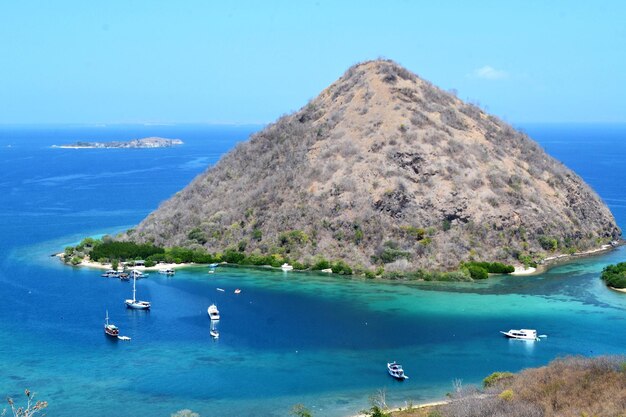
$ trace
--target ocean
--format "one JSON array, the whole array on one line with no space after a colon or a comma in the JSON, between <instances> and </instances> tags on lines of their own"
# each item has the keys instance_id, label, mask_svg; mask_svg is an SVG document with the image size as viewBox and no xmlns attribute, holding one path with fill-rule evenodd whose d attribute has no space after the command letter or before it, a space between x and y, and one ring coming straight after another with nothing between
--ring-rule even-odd
<instances>
[{"instance_id":1,"label":"ocean","mask_svg":"<svg viewBox=\"0 0 626 417\"><path fill-rule=\"evenodd\" d=\"M260 126L152 125L107 125L99 126L0 126L0 334L0 393L21 400L26 387L50 403L46 414L51 417L166 416L186 408L203 416L288 416L292 406L301 402L317 416L349 416L368 406L368 397L383 388L390 404L400 405L444 398L458 379L465 385L477 385L493 371L516 371L529 366L540 366L564 355L626 354L626 295L607 290L598 275L606 264L626 260L624 247L602 256L578 260L533 277L500 277L477 283L401 283L224 267L209 275L205 266L178 270L174 278L153 274L137 283L138 298L152 301L151 312L126 310L123 301L131 295L132 284L100 277L100 271L65 266L50 255L88 236L117 233L129 229ZM626 226L626 169L626 125L520 125L549 152L583 177L609 205L621 227ZM157 149L55 149L50 145L83 141L126 140L148 136L183 139L185 146ZM529 327L549 336L536 343L505 340L498 331ZM106 309L111 319L131 341L111 341L101 331ZM215 302L221 311L219 340L211 339L206 307ZM400 361L411 379L398 383L386 374L386 361Z\"/></svg>"}]
</instances>

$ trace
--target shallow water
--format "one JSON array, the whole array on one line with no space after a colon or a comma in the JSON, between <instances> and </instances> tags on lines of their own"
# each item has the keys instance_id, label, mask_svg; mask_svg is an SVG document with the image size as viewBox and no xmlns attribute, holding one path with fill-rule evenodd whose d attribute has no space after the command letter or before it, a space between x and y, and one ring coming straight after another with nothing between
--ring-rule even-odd
<instances>
[{"instance_id":1,"label":"shallow water","mask_svg":"<svg viewBox=\"0 0 626 417\"><path fill-rule=\"evenodd\" d=\"M155 274L137 283L139 297L153 302L151 312L126 310L122 301L130 295L131 284L100 277L98 271L63 266L49 255L89 234L112 233L129 228L240 140L257 127L170 126L166 127L119 126L111 128L17 128L0 130L0 160L5 169L0 181L0 296L0 393L17 396L26 386L51 403L47 416L165 416L187 407L205 416L286 416L293 405L302 402L317 415L343 416L367 407L367 396L384 387L390 403L416 402L439 398L452 389L452 379L462 379L464 384L478 383L490 372L542 365L561 355L625 353L626 296L606 289L597 276L604 265L625 259L624 247L603 256L579 260L534 277L502 277L471 284L385 282L251 269L221 267L212 275L203 267L180 269L172 279ZM581 128L528 126L527 130L551 152L589 181L608 203L623 226L626 196L618 185L624 178L619 156L625 153L626 128L600 126ZM98 139L116 140L150 135L182 138L187 144L179 148L148 150L77 150L49 149L49 144ZM548 337L537 343L505 340L497 331L521 327L536 328ZM101 332L105 309L131 342L112 342ZM220 340L211 340L206 307L214 301L221 309ZM399 360L411 378L401 384L386 375L385 361ZM571 151L571 146L584 150L584 155Z\"/></svg>"}]
</instances>

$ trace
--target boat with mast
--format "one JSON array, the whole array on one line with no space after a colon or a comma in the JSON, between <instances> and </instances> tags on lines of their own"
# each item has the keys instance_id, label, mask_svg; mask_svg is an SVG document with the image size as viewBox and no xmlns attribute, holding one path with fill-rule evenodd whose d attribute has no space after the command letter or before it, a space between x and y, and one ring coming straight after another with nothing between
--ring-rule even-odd
<instances>
[{"instance_id":1,"label":"boat with mast","mask_svg":"<svg viewBox=\"0 0 626 417\"><path fill-rule=\"evenodd\" d=\"M137 300L136 297L136 277L133 276L133 295L132 299L129 299L125 300L125 303L128 308L134 309L145 310L150 309L151 305L150 302L146 301Z\"/></svg>"},{"instance_id":2,"label":"boat with mast","mask_svg":"<svg viewBox=\"0 0 626 417\"><path fill-rule=\"evenodd\" d=\"M106 314L105 318L104 329L105 334L111 337L117 338L119 335L119 328L113 324L109 322L108 310L106 310Z\"/></svg>"}]
</instances>

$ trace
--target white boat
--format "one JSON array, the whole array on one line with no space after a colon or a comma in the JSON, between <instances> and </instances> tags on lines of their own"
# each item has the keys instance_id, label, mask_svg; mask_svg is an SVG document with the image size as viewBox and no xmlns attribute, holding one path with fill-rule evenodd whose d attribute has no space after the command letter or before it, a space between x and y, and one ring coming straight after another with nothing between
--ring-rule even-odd
<instances>
[{"instance_id":1,"label":"white boat","mask_svg":"<svg viewBox=\"0 0 626 417\"><path fill-rule=\"evenodd\" d=\"M215 268L219 266L219 264L217 263L212 263L207 266L210 268Z\"/></svg>"},{"instance_id":2,"label":"white boat","mask_svg":"<svg viewBox=\"0 0 626 417\"><path fill-rule=\"evenodd\" d=\"M508 338L516 339L529 340L539 340L537 335L537 331L533 329L520 329L518 330L512 329L507 332L499 331Z\"/></svg>"},{"instance_id":3,"label":"white boat","mask_svg":"<svg viewBox=\"0 0 626 417\"><path fill-rule=\"evenodd\" d=\"M104 277L111 278L117 278L118 276L118 272L112 269L106 271L100 276Z\"/></svg>"},{"instance_id":4,"label":"white boat","mask_svg":"<svg viewBox=\"0 0 626 417\"><path fill-rule=\"evenodd\" d=\"M140 271L135 269L131 269L129 273L130 277L134 278L132 279L139 278L145 278L149 275L144 273L143 273Z\"/></svg>"},{"instance_id":5,"label":"white boat","mask_svg":"<svg viewBox=\"0 0 626 417\"><path fill-rule=\"evenodd\" d=\"M282 270L285 271L289 271L293 270L293 266L289 265L288 263L284 263L281 267Z\"/></svg>"},{"instance_id":6,"label":"white boat","mask_svg":"<svg viewBox=\"0 0 626 417\"><path fill-rule=\"evenodd\" d=\"M220 320L220 315L216 305L215 304L211 304L208 308L207 310L208 314L212 321L213 320Z\"/></svg>"},{"instance_id":7,"label":"white boat","mask_svg":"<svg viewBox=\"0 0 626 417\"><path fill-rule=\"evenodd\" d=\"M159 269L159 274L162 274L170 276L175 274L175 270L171 268L166 268L168 269Z\"/></svg>"},{"instance_id":8,"label":"white boat","mask_svg":"<svg viewBox=\"0 0 626 417\"><path fill-rule=\"evenodd\" d=\"M144 301L136 300L136 279L137 278L133 277L133 297L134 298L125 300L125 303L128 308L134 309L145 310L150 309L151 305L149 301Z\"/></svg>"},{"instance_id":9,"label":"white boat","mask_svg":"<svg viewBox=\"0 0 626 417\"><path fill-rule=\"evenodd\" d=\"M109 322L108 310L106 310L106 313L104 327L104 331L106 335L116 338L119 336L119 328L113 324Z\"/></svg>"},{"instance_id":10,"label":"white boat","mask_svg":"<svg viewBox=\"0 0 626 417\"><path fill-rule=\"evenodd\" d=\"M387 363L388 373L393 377L398 380L402 380L409 379L409 377L405 375L402 366L394 361L395 362L389 363Z\"/></svg>"}]
</instances>

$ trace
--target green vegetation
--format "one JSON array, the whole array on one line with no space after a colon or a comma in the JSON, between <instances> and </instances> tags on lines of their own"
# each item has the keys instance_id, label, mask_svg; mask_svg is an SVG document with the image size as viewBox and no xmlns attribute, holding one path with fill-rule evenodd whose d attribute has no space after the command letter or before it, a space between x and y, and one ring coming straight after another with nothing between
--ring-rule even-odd
<instances>
[{"instance_id":1,"label":"green vegetation","mask_svg":"<svg viewBox=\"0 0 626 417\"><path fill-rule=\"evenodd\" d=\"M90 254L91 259L97 260L104 259L108 260L112 259L129 260L136 260L140 259L144 260L153 255L164 253L164 249L148 244L138 244L131 242L112 241L114 242L105 242L95 243L92 247Z\"/></svg>"},{"instance_id":2,"label":"green vegetation","mask_svg":"<svg viewBox=\"0 0 626 417\"><path fill-rule=\"evenodd\" d=\"M499 274L508 274L514 272L515 268L511 265L504 264L499 262L477 262L473 261L471 262L466 262L461 264L461 269L467 269L472 279L484 279L488 278L488 273Z\"/></svg>"},{"instance_id":3,"label":"green vegetation","mask_svg":"<svg viewBox=\"0 0 626 417\"><path fill-rule=\"evenodd\" d=\"M494 386L498 383L505 380L509 379L513 377L513 373L509 372L495 372L487 376L483 381L483 386L486 388Z\"/></svg>"},{"instance_id":4,"label":"green vegetation","mask_svg":"<svg viewBox=\"0 0 626 417\"><path fill-rule=\"evenodd\" d=\"M538 239L540 244L543 249L548 250L553 252L557 250L559 246L559 241L555 237L547 236L540 236Z\"/></svg>"},{"instance_id":5,"label":"green vegetation","mask_svg":"<svg viewBox=\"0 0 626 417\"><path fill-rule=\"evenodd\" d=\"M246 254L246 241L242 241L222 252L209 253L202 249L193 249L178 247L164 248L149 244L139 244L132 242L113 241L108 235L100 239L87 238L75 247L65 248L63 259L67 264L78 265L86 258L105 264L109 262L114 270L122 263L129 265L138 260L142 260L148 268L160 262L180 264L185 263L204 264L222 262L244 266L266 266L279 267L284 263L289 263L297 270L319 271L329 269L334 273L340 275L359 275L371 279L377 277L393 280L399 279L429 281L447 281L451 282L479 280L487 278L489 273L510 273L515 269L511 266L496 262L468 262L461 264L458 270L441 272L419 269L415 271L386 271L381 264L389 263L401 258L409 258L409 252L400 250L397 243L393 241L386 241L376 256L379 265L374 271L360 265L350 265L342 259L330 260L320 256L304 261L289 257L283 247L274 247L271 254L263 254L258 250ZM297 230L282 234L284 244L288 246L305 244L311 240L305 233ZM405 232L416 239L422 237L422 242L427 239L425 230L411 227L406 227ZM195 237L200 232L194 232Z\"/></svg>"},{"instance_id":6,"label":"green vegetation","mask_svg":"<svg viewBox=\"0 0 626 417\"><path fill-rule=\"evenodd\" d=\"M626 288L626 262L622 262L614 265L609 265L604 268L601 274L601 277L605 282L608 286L615 288Z\"/></svg>"}]
</instances>

